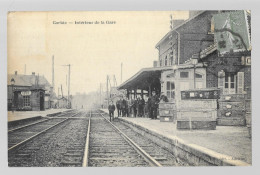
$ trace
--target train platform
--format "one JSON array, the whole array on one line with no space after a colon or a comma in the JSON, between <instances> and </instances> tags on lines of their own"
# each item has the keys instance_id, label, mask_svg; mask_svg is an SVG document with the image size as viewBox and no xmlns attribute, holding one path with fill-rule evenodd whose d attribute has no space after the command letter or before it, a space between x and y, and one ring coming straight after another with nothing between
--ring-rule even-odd
<instances>
[{"instance_id":1,"label":"train platform","mask_svg":"<svg viewBox=\"0 0 260 175\"><path fill-rule=\"evenodd\" d=\"M149 118L119 117L120 119L125 121L133 125L143 128L147 131L151 132L168 139L176 141L183 144L191 150L191 148L197 152L203 153L203 155L207 155L208 157L212 157L221 160L226 159L234 165L242 165L247 166L252 164L252 142L250 138L248 132L247 127L220 126L217 126L216 130L177 130L176 124L172 122L160 122L160 120L152 120ZM100 109L105 112L108 113L108 109Z\"/></svg>"},{"instance_id":2,"label":"train platform","mask_svg":"<svg viewBox=\"0 0 260 175\"><path fill-rule=\"evenodd\" d=\"M44 117L50 114L53 114L66 111L70 110L72 109L47 109L49 110L41 111L17 111L11 112L13 111L8 111L8 122L16 121L30 118L37 117L41 116Z\"/></svg>"}]
</instances>

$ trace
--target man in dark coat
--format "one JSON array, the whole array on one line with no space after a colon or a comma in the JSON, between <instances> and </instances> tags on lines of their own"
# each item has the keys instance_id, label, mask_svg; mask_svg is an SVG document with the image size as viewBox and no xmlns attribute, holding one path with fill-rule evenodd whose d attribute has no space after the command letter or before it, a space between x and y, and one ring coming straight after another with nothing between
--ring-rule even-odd
<instances>
[{"instance_id":1,"label":"man in dark coat","mask_svg":"<svg viewBox=\"0 0 260 175\"><path fill-rule=\"evenodd\" d=\"M126 97L125 101L126 99L126 107L125 111L126 117L129 117L129 101Z\"/></svg>"},{"instance_id":2,"label":"man in dark coat","mask_svg":"<svg viewBox=\"0 0 260 175\"><path fill-rule=\"evenodd\" d=\"M136 102L137 116L140 117L140 106L141 106L140 102L140 98L138 96Z\"/></svg>"},{"instance_id":3,"label":"man in dark coat","mask_svg":"<svg viewBox=\"0 0 260 175\"><path fill-rule=\"evenodd\" d=\"M115 106L111 100L109 107L108 105L108 107L110 119L110 122L112 117L112 120L114 120L114 116Z\"/></svg>"},{"instance_id":4,"label":"man in dark coat","mask_svg":"<svg viewBox=\"0 0 260 175\"><path fill-rule=\"evenodd\" d=\"M121 110L122 108L122 117L125 117L126 116L126 112L127 104L126 100L123 98L122 103Z\"/></svg>"},{"instance_id":5,"label":"man in dark coat","mask_svg":"<svg viewBox=\"0 0 260 175\"><path fill-rule=\"evenodd\" d=\"M122 106L121 108L122 104L122 100L120 96L120 99L116 102L116 106L118 114L118 117L122 115Z\"/></svg>"},{"instance_id":6,"label":"man in dark coat","mask_svg":"<svg viewBox=\"0 0 260 175\"><path fill-rule=\"evenodd\" d=\"M132 106L134 117L136 117L137 113L137 99L134 99Z\"/></svg>"},{"instance_id":7,"label":"man in dark coat","mask_svg":"<svg viewBox=\"0 0 260 175\"><path fill-rule=\"evenodd\" d=\"M152 92L152 97L150 97L150 101L148 98L148 103L150 104L148 104L150 116L151 119L157 119L157 111L159 102L159 98L157 96L155 91Z\"/></svg>"},{"instance_id":8,"label":"man in dark coat","mask_svg":"<svg viewBox=\"0 0 260 175\"><path fill-rule=\"evenodd\" d=\"M144 117L144 112L145 102L142 96L141 99L139 101L139 113L140 117Z\"/></svg>"}]
</instances>

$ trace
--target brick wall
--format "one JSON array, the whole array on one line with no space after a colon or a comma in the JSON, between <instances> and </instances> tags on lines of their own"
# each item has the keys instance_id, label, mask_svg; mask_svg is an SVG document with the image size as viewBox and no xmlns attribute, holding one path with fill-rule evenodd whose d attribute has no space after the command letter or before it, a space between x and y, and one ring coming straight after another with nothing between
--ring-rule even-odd
<instances>
[{"instance_id":1,"label":"brick wall","mask_svg":"<svg viewBox=\"0 0 260 175\"><path fill-rule=\"evenodd\" d=\"M217 52L217 51L215 51L209 55L205 58L203 60L204 63L207 63L208 66L206 68L207 72L206 79L207 82L206 87L209 88L214 87L218 87L218 72L222 70L223 70L226 72L244 72L244 89L246 92L247 87L251 87L251 66L245 66L241 65L241 56L227 57L218 57Z\"/></svg>"},{"instance_id":2,"label":"brick wall","mask_svg":"<svg viewBox=\"0 0 260 175\"><path fill-rule=\"evenodd\" d=\"M208 47L209 45L213 44L214 38L215 37L211 34L207 34L210 32L211 26L211 21L213 14L217 14L217 11L206 11L197 17L188 22L177 29L177 30L180 34L180 64L184 63L187 60L191 58L194 53L198 53L199 51L204 49ZM171 46L169 43L172 41L173 44L176 49L176 55L178 55L178 35L174 30L172 33L172 38L166 37L164 40L159 46L159 57L158 62L160 59L164 60Z\"/></svg>"},{"instance_id":3,"label":"brick wall","mask_svg":"<svg viewBox=\"0 0 260 175\"><path fill-rule=\"evenodd\" d=\"M214 38L215 37L211 34L207 34L210 32L211 26L211 20L213 15L217 13L217 11L207 11L192 20L188 22L178 29L178 30L181 34L181 39L180 60L180 64L184 63L187 60L195 53L197 53L201 50L206 49L209 45L213 44Z\"/></svg>"}]
</instances>

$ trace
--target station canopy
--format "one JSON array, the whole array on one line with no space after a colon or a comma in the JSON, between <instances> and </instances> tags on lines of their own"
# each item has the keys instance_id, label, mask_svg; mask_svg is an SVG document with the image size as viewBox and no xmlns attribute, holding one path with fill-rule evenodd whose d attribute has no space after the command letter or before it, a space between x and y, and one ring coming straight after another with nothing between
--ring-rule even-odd
<instances>
[{"instance_id":1,"label":"station canopy","mask_svg":"<svg viewBox=\"0 0 260 175\"><path fill-rule=\"evenodd\" d=\"M161 74L162 71L170 70L174 69L170 66L166 67L160 67L144 68L142 69L129 79L121 84L122 85L118 86L118 89L123 89L132 90L136 89L149 90L149 86L154 87L160 86L160 82Z\"/></svg>"}]
</instances>

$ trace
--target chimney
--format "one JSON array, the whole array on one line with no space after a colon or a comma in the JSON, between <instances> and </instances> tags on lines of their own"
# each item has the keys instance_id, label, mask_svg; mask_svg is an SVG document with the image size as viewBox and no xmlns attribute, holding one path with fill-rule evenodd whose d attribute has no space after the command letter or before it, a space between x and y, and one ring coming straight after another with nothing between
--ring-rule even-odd
<instances>
[{"instance_id":1,"label":"chimney","mask_svg":"<svg viewBox=\"0 0 260 175\"><path fill-rule=\"evenodd\" d=\"M17 75L17 71L15 71L15 75Z\"/></svg>"},{"instance_id":2,"label":"chimney","mask_svg":"<svg viewBox=\"0 0 260 175\"><path fill-rule=\"evenodd\" d=\"M31 72L33 73L31 74L35 76L35 72Z\"/></svg>"}]
</instances>

